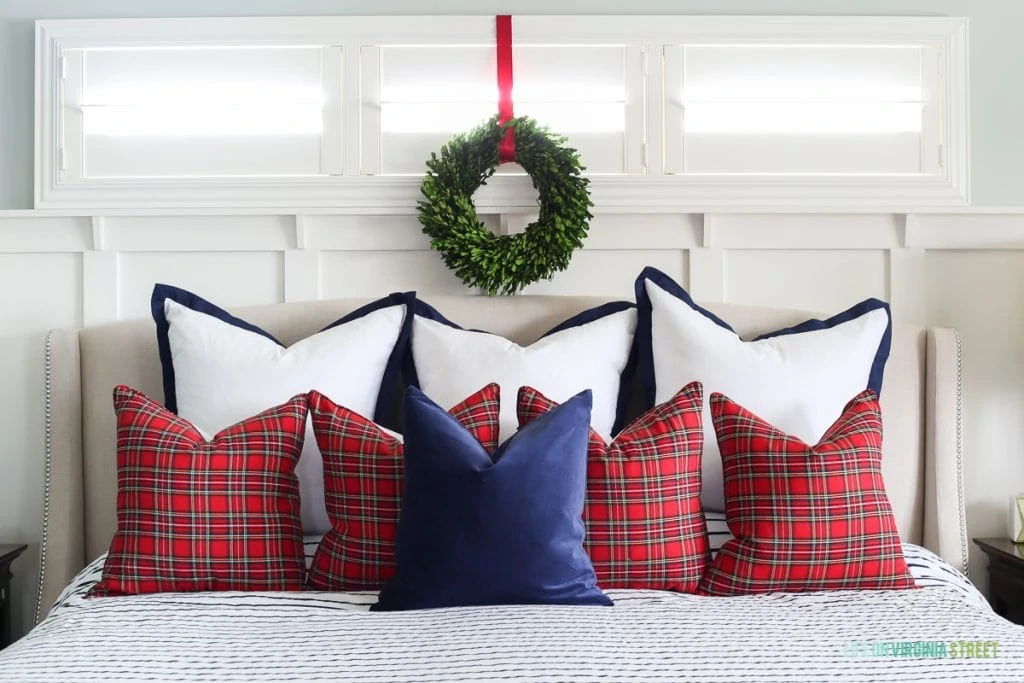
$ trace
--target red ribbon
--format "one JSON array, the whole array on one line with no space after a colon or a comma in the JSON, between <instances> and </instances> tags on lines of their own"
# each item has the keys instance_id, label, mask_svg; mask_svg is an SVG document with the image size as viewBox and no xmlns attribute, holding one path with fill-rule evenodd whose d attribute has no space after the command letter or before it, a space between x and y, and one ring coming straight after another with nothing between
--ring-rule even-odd
<instances>
[{"instance_id":1,"label":"red ribbon","mask_svg":"<svg viewBox=\"0 0 1024 683\"><path fill-rule=\"evenodd\" d=\"M513 78L512 47L512 17L508 15L497 15L496 20L497 48L497 81L499 97L498 101L499 123L503 125L513 118L513 102L512 98ZM499 163L506 163L515 161L515 148L514 131L510 126L499 145Z\"/></svg>"}]
</instances>

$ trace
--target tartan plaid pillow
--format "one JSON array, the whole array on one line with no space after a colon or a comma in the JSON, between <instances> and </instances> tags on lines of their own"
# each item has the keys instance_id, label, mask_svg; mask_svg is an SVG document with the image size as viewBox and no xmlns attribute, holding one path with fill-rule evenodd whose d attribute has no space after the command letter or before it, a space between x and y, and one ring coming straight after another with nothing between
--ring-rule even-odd
<instances>
[{"instance_id":1,"label":"tartan plaid pillow","mask_svg":"<svg viewBox=\"0 0 1024 683\"><path fill-rule=\"evenodd\" d=\"M404 448L401 437L385 430L371 420L336 404L317 391L312 391L308 398L313 429L323 457L325 500L332 527L323 537L314 555L307 582L312 589L330 591L380 590L395 573L395 545L404 479ZM499 384L491 383L448 411L490 452L497 450L500 398Z\"/></svg>"},{"instance_id":2,"label":"tartan plaid pillow","mask_svg":"<svg viewBox=\"0 0 1024 683\"><path fill-rule=\"evenodd\" d=\"M699 594L714 595L854 589L899 589L916 587L904 559L891 505L885 491L881 470L882 420L877 394L868 389L854 397L814 447L784 433L719 393L711 395L711 411L723 461L727 522L734 537L722 546L702 579Z\"/></svg>"},{"instance_id":3,"label":"tartan plaid pillow","mask_svg":"<svg viewBox=\"0 0 1024 683\"><path fill-rule=\"evenodd\" d=\"M702 386L695 382L681 389L672 399L651 409L624 429L608 444L592 429L588 447L587 489L583 517L586 529L584 545L592 561L601 588L629 588L694 592L709 558L708 542L701 505ZM530 387L521 387L516 405L521 428L558 405Z\"/></svg>"},{"instance_id":4,"label":"tartan plaid pillow","mask_svg":"<svg viewBox=\"0 0 1024 683\"><path fill-rule=\"evenodd\" d=\"M305 572L300 519L299 484L294 472L302 450L307 413L306 397L302 395L227 428L207 441L191 423L177 416L143 394L123 385L113 391L117 426L118 489L117 498L117 527L99 582L89 591L89 597L174 591L263 591L300 590Z\"/></svg>"}]
</instances>

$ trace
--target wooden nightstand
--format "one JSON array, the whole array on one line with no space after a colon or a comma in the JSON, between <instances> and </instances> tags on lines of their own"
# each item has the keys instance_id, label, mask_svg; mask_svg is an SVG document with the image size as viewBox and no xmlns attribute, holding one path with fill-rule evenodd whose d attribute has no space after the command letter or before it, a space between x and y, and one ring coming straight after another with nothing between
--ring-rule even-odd
<instances>
[{"instance_id":1,"label":"wooden nightstand","mask_svg":"<svg viewBox=\"0 0 1024 683\"><path fill-rule=\"evenodd\" d=\"M1024 625L1024 544L1016 544L1007 538L976 538L972 540L989 556L989 601L996 613L1015 623Z\"/></svg>"},{"instance_id":2,"label":"wooden nightstand","mask_svg":"<svg viewBox=\"0 0 1024 683\"><path fill-rule=\"evenodd\" d=\"M21 553L27 549L27 545L0 545L0 651L13 641L12 621L10 591L10 582L13 575L10 570L11 564Z\"/></svg>"}]
</instances>

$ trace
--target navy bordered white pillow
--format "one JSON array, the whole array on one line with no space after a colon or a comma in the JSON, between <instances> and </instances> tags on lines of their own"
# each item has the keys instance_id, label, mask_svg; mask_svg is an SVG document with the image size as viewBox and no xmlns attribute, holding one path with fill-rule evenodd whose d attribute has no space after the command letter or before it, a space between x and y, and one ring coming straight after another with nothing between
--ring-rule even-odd
<instances>
[{"instance_id":1,"label":"navy bordered white pillow","mask_svg":"<svg viewBox=\"0 0 1024 683\"><path fill-rule=\"evenodd\" d=\"M648 267L637 277L635 288L639 316L637 331L638 370L647 407L666 401L689 382L701 381L707 395L722 392L783 431L811 444L816 443L840 414L850 397L868 388L879 394L891 344L891 317L887 303L869 298L826 320L809 320L795 326L770 332L746 342L727 323L694 302L685 289L660 270ZM705 510L725 510L721 459L708 405L704 409L704 451L702 465L702 503Z\"/></svg>"},{"instance_id":2,"label":"navy bordered white pillow","mask_svg":"<svg viewBox=\"0 0 1024 683\"><path fill-rule=\"evenodd\" d=\"M631 381L635 364L635 336L637 313L635 305L626 301L613 302L583 311L559 324L529 346L522 346L499 335L461 328L425 302L417 300L412 327L412 338L403 372L406 383L419 388L441 405L454 405L484 385L496 381L504 396L516 396L521 386L531 386L559 404L587 388L593 391L592 428L608 442L624 425L632 392ZM501 405L499 443L511 438L518 426L515 401L506 401Z\"/></svg>"},{"instance_id":3,"label":"navy bordered white pillow","mask_svg":"<svg viewBox=\"0 0 1024 683\"><path fill-rule=\"evenodd\" d=\"M287 347L263 329L234 316L190 291L159 283L154 287L151 302L163 375L165 405L208 436L299 393L314 389L335 398L349 409L371 418L387 413L409 339L414 293L396 293L368 304L327 325L324 329ZM325 508L322 459L311 428L307 425L304 449L296 471L300 483L303 531L307 534L325 534L331 527Z\"/></svg>"}]
</instances>

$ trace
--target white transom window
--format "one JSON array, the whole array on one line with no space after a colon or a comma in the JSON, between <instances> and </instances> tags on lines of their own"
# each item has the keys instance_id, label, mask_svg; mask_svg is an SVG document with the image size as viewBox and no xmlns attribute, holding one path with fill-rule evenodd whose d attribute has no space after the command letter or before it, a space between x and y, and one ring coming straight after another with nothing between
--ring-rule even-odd
<instances>
[{"instance_id":1,"label":"white transom window","mask_svg":"<svg viewBox=\"0 0 1024 683\"><path fill-rule=\"evenodd\" d=\"M494 16L454 17L308 17L217 19L46 21L37 23L36 204L41 208L247 207L322 207L414 211L425 161L455 133L471 129L497 112ZM597 208L665 207L960 205L969 202L967 119L966 20L929 17L700 17L680 16L580 16L567 23L550 16L513 17L514 108L567 138L587 168ZM531 207L535 194L518 166L508 163L479 195L480 206Z\"/></svg>"}]
</instances>

